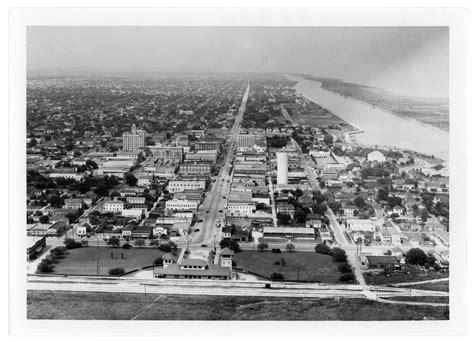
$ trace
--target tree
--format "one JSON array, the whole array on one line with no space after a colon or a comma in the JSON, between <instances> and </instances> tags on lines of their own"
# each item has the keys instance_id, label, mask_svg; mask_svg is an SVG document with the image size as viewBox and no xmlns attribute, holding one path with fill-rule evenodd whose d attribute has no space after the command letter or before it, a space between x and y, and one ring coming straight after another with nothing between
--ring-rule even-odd
<instances>
[{"instance_id":1,"label":"tree","mask_svg":"<svg viewBox=\"0 0 474 342\"><path fill-rule=\"evenodd\" d=\"M315 252L321 254L323 254L327 255L331 253L331 248L324 243L320 243L315 246Z\"/></svg>"},{"instance_id":2,"label":"tree","mask_svg":"<svg viewBox=\"0 0 474 342\"><path fill-rule=\"evenodd\" d=\"M141 248L142 247L145 245L145 240L140 238L138 240L137 238L134 242L134 245L137 247Z\"/></svg>"},{"instance_id":3,"label":"tree","mask_svg":"<svg viewBox=\"0 0 474 342\"><path fill-rule=\"evenodd\" d=\"M422 222L426 222L428 217L429 217L429 214L426 208L425 208L421 211L420 216L422 220Z\"/></svg>"},{"instance_id":4,"label":"tree","mask_svg":"<svg viewBox=\"0 0 474 342\"><path fill-rule=\"evenodd\" d=\"M366 206L366 203L363 197L362 196L358 196L353 200L354 204L355 205L360 209L361 209Z\"/></svg>"},{"instance_id":5,"label":"tree","mask_svg":"<svg viewBox=\"0 0 474 342\"><path fill-rule=\"evenodd\" d=\"M37 140L34 138L30 140L28 144L28 148L32 148L36 146L37 144Z\"/></svg>"},{"instance_id":6,"label":"tree","mask_svg":"<svg viewBox=\"0 0 474 342\"><path fill-rule=\"evenodd\" d=\"M380 190L379 188L377 195L377 199L378 201L383 200L387 201L389 197L389 191L385 188L381 188Z\"/></svg>"},{"instance_id":7,"label":"tree","mask_svg":"<svg viewBox=\"0 0 474 342\"><path fill-rule=\"evenodd\" d=\"M427 254L421 249L419 248L411 248L406 254L406 260L409 264L416 265L423 265L427 262L428 258Z\"/></svg>"},{"instance_id":8,"label":"tree","mask_svg":"<svg viewBox=\"0 0 474 342\"><path fill-rule=\"evenodd\" d=\"M136 185L138 180L137 179L132 173L128 173L125 178L125 182L130 186L134 186Z\"/></svg>"},{"instance_id":9,"label":"tree","mask_svg":"<svg viewBox=\"0 0 474 342\"><path fill-rule=\"evenodd\" d=\"M81 248L82 246L83 245L79 242L78 242L71 238L67 238L64 240L64 244L65 246L68 250L70 249Z\"/></svg>"},{"instance_id":10,"label":"tree","mask_svg":"<svg viewBox=\"0 0 474 342\"><path fill-rule=\"evenodd\" d=\"M295 221L299 223L305 223L306 221L307 213L303 210L299 208L295 210L294 217Z\"/></svg>"},{"instance_id":11,"label":"tree","mask_svg":"<svg viewBox=\"0 0 474 342\"><path fill-rule=\"evenodd\" d=\"M338 265L338 270L342 273L347 273L352 272L352 267L346 262L344 262Z\"/></svg>"},{"instance_id":12,"label":"tree","mask_svg":"<svg viewBox=\"0 0 474 342\"><path fill-rule=\"evenodd\" d=\"M53 272L53 266L50 262L45 259L38 264L37 268L37 272L40 273L49 273Z\"/></svg>"},{"instance_id":13,"label":"tree","mask_svg":"<svg viewBox=\"0 0 474 342\"><path fill-rule=\"evenodd\" d=\"M277 216L277 218L280 224L285 225L291 220L291 216L289 214L283 213L278 213Z\"/></svg>"},{"instance_id":14,"label":"tree","mask_svg":"<svg viewBox=\"0 0 474 342\"><path fill-rule=\"evenodd\" d=\"M121 275L125 273L125 270L122 268L120 267L115 268L111 269L108 271L109 275Z\"/></svg>"},{"instance_id":15,"label":"tree","mask_svg":"<svg viewBox=\"0 0 474 342\"><path fill-rule=\"evenodd\" d=\"M236 241L228 239L222 239L219 244L222 249L227 247L237 253L238 252L240 252L240 246Z\"/></svg>"},{"instance_id":16,"label":"tree","mask_svg":"<svg viewBox=\"0 0 474 342\"><path fill-rule=\"evenodd\" d=\"M260 242L257 246L257 247L259 251L263 251L267 249L268 249L268 244L264 242Z\"/></svg>"},{"instance_id":17,"label":"tree","mask_svg":"<svg viewBox=\"0 0 474 342\"><path fill-rule=\"evenodd\" d=\"M274 280L283 280L284 278L284 277L281 273L277 273L275 272L271 274L270 278Z\"/></svg>"},{"instance_id":18,"label":"tree","mask_svg":"<svg viewBox=\"0 0 474 342\"><path fill-rule=\"evenodd\" d=\"M114 236L113 236L109 238L107 242L107 245L109 245L115 248L115 247L119 247L120 245L120 241L118 237Z\"/></svg>"},{"instance_id":19,"label":"tree","mask_svg":"<svg viewBox=\"0 0 474 342\"><path fill-rule=\"evenodd\" d=\"M44 215L40 216L39 220L41 224L45 224L49 222L49 216L47 215Z\"/></svg>"},{"instance_id":20,"label":"tree","mask_svg":"<svg viewBox=\"0 0 474 342\"><path fill-rule=\"evenodd\" d=\"M295 245L293 243L289 242L286 244L286 248L287 252L294 252L295 250Z\"/></svg>"},{"instance_id":21,"label":"tree","mask_svg":"<svg viewBox=\"0 0 474 342\"><path fill-rule=\"evenodd\" d=\"M345 262L347 261L347 257L346 253L343 249L336 247L332 249L332 254L334 261L339 262Z\"/></svg>"},{"instance_id":22,"label":"tree","mask_svg":"<svg viewBox=\"0 0 474 342\"><path fill-rule=\"evenodd\" d=\"M355 274L354 276L353 272L343 273L339 278L339 281L344 282L351 282L355 280Z\"/></svg>"},{"instance_id":23,"label":"tree","mask_svg":"<svg viewBox=\"0 0 474 342\"><path fill-rule=\"evenodd\" d=\"M160 245L160 241L157 239L152 239L151 241L150 239L149 246L158 247Z\"/></svg>"},{"instance_id":24,"label":"tree","mask_svg":"<svg viewBox=\"0 0 474 342\"><path fill-rule=\"evenodd\" d=\"M340 202L335 201L335 200L332 199L327 202L327 203L329 207L330 207L333 212L337 214L341 209L342 206Z\"/></svg>"}]
</instances>

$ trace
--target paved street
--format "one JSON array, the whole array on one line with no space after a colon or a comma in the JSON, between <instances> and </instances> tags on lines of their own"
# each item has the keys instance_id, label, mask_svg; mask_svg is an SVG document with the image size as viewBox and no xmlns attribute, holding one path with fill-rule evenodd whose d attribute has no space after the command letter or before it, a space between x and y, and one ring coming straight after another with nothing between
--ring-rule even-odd
<instances>
[{"instance_id":1,"label":"paved street","mask_svg":"<svg viewBox=\"0 0 474 342\"><path fill-rule=\"evenodd\" d=\"M198 215L202 215L203 219L203 223L198 223L195 228L200 230L192 235L191 245L209 244L214 244L214 241L218 242L219 234L219 230L216 226L216 222L223 219L227 200L222 197L227 197L230 189L232 179L231 168L231 162L237 147L237 142L241 124L245 110L250 90L250 85L248 83L232 129L226 156L224 161L224 165L221 168L216 180L213 184L210 191L206 193L206 197L200 209Z\"/></svg>"}]
</instances>

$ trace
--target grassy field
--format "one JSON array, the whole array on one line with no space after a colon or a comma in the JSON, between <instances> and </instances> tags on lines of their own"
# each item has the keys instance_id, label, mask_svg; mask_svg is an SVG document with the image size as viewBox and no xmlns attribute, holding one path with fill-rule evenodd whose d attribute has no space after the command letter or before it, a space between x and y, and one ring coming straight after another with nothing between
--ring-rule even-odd
<instances>
[{"instance_id":1,"label":"grassy field","mask_svg":"<svg viewBox=\"0 0 474 342\"><path fill-rule=\"evenodd\" d=\"M270 277L272 273L280 273L284 276L284 280L298 280L298 272L299 274L299 280L329 283L333 283L337 282L340 275L337 265L333 260L331 256L319 254L312 252L291 252L273 253L269 251L262 252L258 251L242 251L234 255L234 260L237 265L255 273L262 275L266 277ZM285 261L285 266L281 265L282 257ZM280 262L280 265L275 265L276 261Z\"/></svg>"},{"instance_id":2,"label":"grassy field","mask_svg":"<svg viewBox=\"0 0 474 342\"><path fill-rule=\"evenodd\" d=\"M442 303L444 304L449 303L449 298L448 296L444 297L432 296L398 296L394 297L383 297L390 300L399 301L415 302L434 303Z\"/></svg>"},{"instance_id":3,"label":"grassy field","mask_svg":"<svg viewBox=\"0 0 474 342\"><path fill-rule=\"evenodd\" d=\"M364 277L368 285L382 285L400 283L421 281L433 279L445 278L449 277L449 273L442 272L430 271L429 273L427 272L413 273L409 274L396 272L388 274L364 273Z\"/></svg>"},{"instance_id":4,"label":"grassy field","mask_svg":"<svg viewBox=\"0 0 474 342\"><path fill-rule=\"evenodd\" d=\"M408 288L424 290L441 291L449 292L449 281L444 281L440 282L428 283L414 285L400 286L403 288Z\"/></svg>"},{"instance_id":5,"label":"grassy field","mask_svg":"<svg viewBox=\"0 0 474 342\"><path fill-rule=\"evenodd\" d=\"M397 305L374 302L363 299L304 299L241 297L172 295L150 295L146 296L139 294L57 292L48 291L28 291L27 298L27 319L100 320L129 320L133 318L140 320L312 320L316 321L333 320L361 320L365 321L380 320L422 320L426 318L442 320L448 319L449 313L446 309L437 307Z\"/></svg>"},{"instance_id":6,"label":"grassy field","mask_svg":"<svg viewBox=\"0 0 474 342\"><path fill-rule=\"evenodd\" d=\"M55 264L54 273L57 274L82 275L97 275L97 260L99 265L99 275L108 275L109 268L122 267L126 272L146 266L153 265L154 260L164 254L162 251L152 248L132 248L127 250L120 248L96 247L87 247L70 250L68 255L57 264ZM113 258L110 256L113 252Z\"/></svg>"}]
</instances>

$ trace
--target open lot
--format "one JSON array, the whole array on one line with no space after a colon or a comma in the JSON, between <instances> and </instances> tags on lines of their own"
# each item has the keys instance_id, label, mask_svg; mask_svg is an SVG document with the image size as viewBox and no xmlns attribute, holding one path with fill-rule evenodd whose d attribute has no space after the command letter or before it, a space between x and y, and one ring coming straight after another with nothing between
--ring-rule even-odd
<instances>
[{"instance_id":1,"label":"open lot","mask_svg":"<svg viewBox=\"0 0 474 342\"><path fill-rule=\"evenodd\" d=\"M382 285L399 283L410 282L423 281L433 279L445 278L449 277L449 272L441 272L431 271L429 272L412 272L409 274L401 272L395 272L387 274L368 273L364 273L364 277L368 285Z\"/></svg>"},{"instance_id":2,"label":"open lot","mask_svg":"<svg viewBox=\"0 0 474 342\"><path fill-rule=\"evenodd\" d=\"M441 291L449 292L449 281L443 281L441 282L425 283L413 285L401 286L399 287L403 288L407 288L424 290Z\"/></svg>"},{"instance_id":3,"label":"open lot","mask_svg":"<svg viewBox=\"0 0 474 342\"><path fill-rule=\"evenodd\" d=\"M441 303L445 304L449 303L449 297L429 296L397 296L393 297L383 297L390 300L400 301L413 302L434 303Z\"/></svg>"},{"instance_id":4,"label":"open lot","mask_svg":"<svg viewBox=\"0 0 474 342\"><path fill-rule=\"evenodd\" d=\"M270 277L273 272L280 273L284 276L284 280L298 280L329 283L337 283L340 275L336 262L334 262L331 256L319 254L312 252L291 252L273 253L270 251L259 252L261 251L242 251L234 255L234 260L238 267L243 267L250 271L261 275L265 277ZM283 257L286 266L281 266ZM281 265L274 265L278 261Z\"/></svg>"},{"instance_id":5,"label":"open lot","mask_svg":"<svg viewBox=\"0 0 474 342\"><path fill-rule=\"evenodd\" d=\"M139 294L97 293L54 292L48 291L28 291L27 298L27 319L99 320L128 320L132 319L147 320L313 320L317 321L330 320L360 320L364 321L379 320L414 320L433 319L442 320L449 319L449 312L446 308L419 306L397 305L374 302L363 299L308 299L206 296L172 295L146 296Z\"/></svg>"},{"instance_id":6,"label":"open lot","mask_svg":"<svg viewBox=\"0 0 474 342\"><path fill-rule=\"evenodd\" d=\"M165 253L155 248L132 248L127 250L122 248L102 247L86 247L70 250L68 255L55 264L54 273L57 274L83 275L96 275L99 269L99 275L108 275L108 271L112 268L121 267L127 272L147 266L153 265L154 260ZM113 258L110 254L113 253Z\"/></svg>"}]
</instances>

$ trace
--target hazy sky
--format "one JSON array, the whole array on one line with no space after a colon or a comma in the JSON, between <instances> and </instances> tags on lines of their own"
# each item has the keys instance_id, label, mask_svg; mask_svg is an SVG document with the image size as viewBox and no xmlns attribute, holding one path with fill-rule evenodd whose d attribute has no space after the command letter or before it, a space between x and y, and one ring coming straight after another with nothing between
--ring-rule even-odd
<instances>
[{"instance_id":1,"label":"hazy sky","mask_svg":"<svg viewBox=\"0 0 474 342\"><path fill-rule=\"evenodd\" d=\"M298 72L327 77L341 78L348 81L377 86L402 94L420 96L449 97L449 28L439 27L339 28L305 27L298 28L284 27L29 27L27 39L28 70L150 70L174 72L274 72L283 73Z\"/></svg>"}]
</instances>

